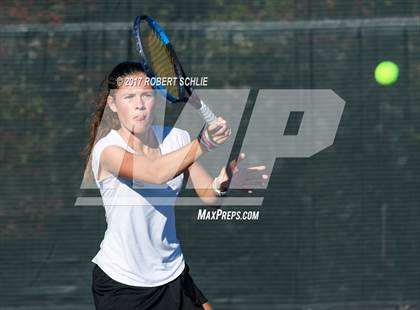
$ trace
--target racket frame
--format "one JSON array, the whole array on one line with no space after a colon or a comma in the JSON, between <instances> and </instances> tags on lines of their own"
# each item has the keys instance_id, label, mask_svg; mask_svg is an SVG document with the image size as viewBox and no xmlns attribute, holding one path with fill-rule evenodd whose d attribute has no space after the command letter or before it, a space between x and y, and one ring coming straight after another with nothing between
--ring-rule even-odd
<instances>
[{"instance_id":1,"label":"racket frame","mask_svg":"<svg viewBox=\"0 0 420 310\"><path fill-rule=\"evenodd\" d=\"M133 31L136 41L136 46L138 51L140 55L140 61L145 69L146 73L149 77L154 77L158 76L150 67L142 45L140 32L141 28L141 21L144 20L149 23L150 26L158 35L163 44L165 45L169 52L169 53L173 60L175 72L178 78L181 77L185 78L186 76L184 71L179 61L170 41L168 37L157 22L151 17L147 15L143 15L139 16L136 16L133 25ZM160 84L155 85L155 87L158 90L165 93L168 100L173 103L180 103L178 102L186 103L191 95L192 93L192 89L186 86L178 86L178 91L180 95L178 98L169 92L165 87ZM189 95L187 96L185 95L185 91Z\"/></svg>"},{"instance_id":2,"label":"racket frame","mask_svg":"<svg viewBox=\"0 0 420 310\"><path fill-rule=\"evenodd\" d=\"M158 35L160 39L167 48L173 61L175 72L178 78L185 78L186 75L168 37L159 24L151 16L145 15L135 17L133 25L133 31L136 41L136 46L140 56L140 60L145 70L145 72L150 78L158 76L153 71L149 65L141 41L140 29L142 20L145 20ZM160 84L153 87L165 95L168 100L173 103L189 103L199 111L203 119L208 123L215 122L216 117L209 107L193 92L193 87L185 85L182 86L178 85L179 98L176 97L167 90L163 85Z\"/></svg>"}]
</instances>

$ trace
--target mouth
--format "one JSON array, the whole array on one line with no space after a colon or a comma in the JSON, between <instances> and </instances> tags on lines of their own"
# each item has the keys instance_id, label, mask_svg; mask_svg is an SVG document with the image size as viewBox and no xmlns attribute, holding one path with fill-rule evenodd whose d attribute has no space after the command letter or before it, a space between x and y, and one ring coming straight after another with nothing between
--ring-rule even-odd
<instances>
[{"instance_id":1,"label":"mouth","mask_svg":"<svg viewBox=\"0 0 420 310\"><path fill-rule=\"evenodd\" d=\"M145 115L138 115L133 118L135 121L143 121L147 118L146 117Z\"/></svg>"}]
</instances>

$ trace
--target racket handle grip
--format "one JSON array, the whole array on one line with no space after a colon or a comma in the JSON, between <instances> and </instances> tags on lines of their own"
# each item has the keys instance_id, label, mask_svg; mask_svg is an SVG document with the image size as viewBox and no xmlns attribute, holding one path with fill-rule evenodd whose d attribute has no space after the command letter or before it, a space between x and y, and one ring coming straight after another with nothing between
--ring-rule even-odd
<instances>
[{"instance_id":1,"label":"racket handle grip","mask_svg":"<svg viewBox=\"0 0 420 310\"><path fill-rule=\"evenodd\" d=\"M201 116L206 123L209 124L216 120L216 116L215 115L205 103L201 100L200 99L201 105L201 106L199 110Z\"/></svg>"}]
</instances>

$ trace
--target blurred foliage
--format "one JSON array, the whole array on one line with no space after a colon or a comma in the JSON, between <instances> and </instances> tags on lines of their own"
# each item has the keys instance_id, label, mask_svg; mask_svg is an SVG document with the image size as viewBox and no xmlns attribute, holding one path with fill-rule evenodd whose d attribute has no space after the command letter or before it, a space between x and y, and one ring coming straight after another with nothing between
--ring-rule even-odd
<instances>
[{"instance_id":1,"label":"blurred foliage","mask_svg":"<svg viewBox=\"0 0 420 310\"><path fill-rule=\"evenodd\" d=\"M165 2L149 0L139 1L103 1L85 0L81 1L47 0L37 1L7 0L0 3L0 24L30 23L97 22L106 22L111 19L115 22L126 22L132 19L133 15L148 14L167 22L176 21L182 22L201 21L262 21L323 19L362 18L408 16L420 16L420 3L416 1L379 0L375 1L367 0L321 0L317 1L309 0L296 1L290 0L269 0L265 1L255 0L226 0L204 1L181 0L170 2Z\"/></svg>"}]
</instances>

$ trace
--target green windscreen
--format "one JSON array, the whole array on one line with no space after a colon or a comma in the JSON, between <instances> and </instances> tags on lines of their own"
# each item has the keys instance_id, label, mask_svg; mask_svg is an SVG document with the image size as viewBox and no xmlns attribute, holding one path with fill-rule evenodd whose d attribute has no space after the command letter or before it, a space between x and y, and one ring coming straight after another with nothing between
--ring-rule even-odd
<instances>
[{"instance_id":1,"label":"green windscreen","mask_svg":"<svg viewBox=\"0 0 420 310\"><path fill-rule=\"evenodd\" d=\"M153 16L168 34L186 72L191 76L208 77L208 87L196 87L207 100L207 91L216 90L220 97L207 103L217 115L238 115L238 104L224 101L223 92L229 89L252 90L259 93L273 89L325 89L333 91L346 102L332 146L308 158L276 158L267 190L254 194L265 197L262 206L222 206L226 210L259 210L259 221L197 221L198 206L179 205L175 207L177 235L194 281L216 310L314 309L413 309L420 301L420 24L420 3L413 0L283 1L167 1L134 1L31 2L7 1L0 5L0 90L1 94L0 203L0 309L94 310L91 286L93 265L90 260L98 253L107 222L98 189L81 190L85 158L81 153L88 142L89 121L104 78L119 62L139 60L132 29L133 18L144 13ZM144 39L153 69L160 76L175 76L172 61L155 35L149 31ZM374 80L374 69L383 60L391 60L399 66L399 78L393 85L381 86ZM256 93L256 102L247 102L233 152L237 152L259 99ZM311 121L311 114L304 111L288 134L299 133L299 122ZM266 114L263 122L273 127L280 124L277 115ZM86 198L88 205L74 206L78 197ZM196 197L194 190L182 190L183 197ZM272 131L273 139L283 134L284 128ZM221 155L223 147L202 157ZM280 107L286 99L279 97L277 103ZM189 132L192 140L199 132Z\"/></svg>"}]
</instances>

